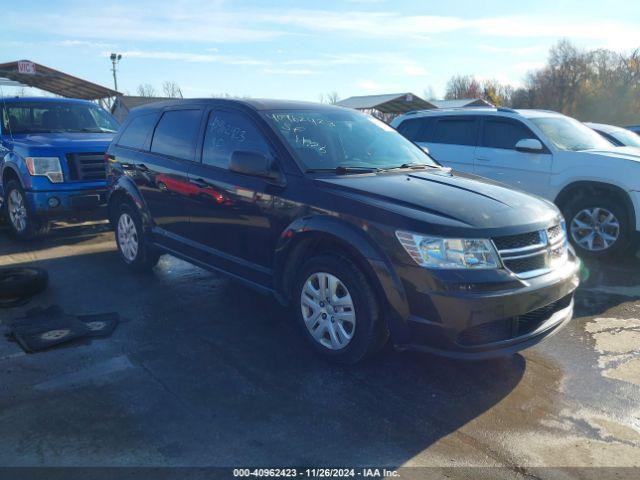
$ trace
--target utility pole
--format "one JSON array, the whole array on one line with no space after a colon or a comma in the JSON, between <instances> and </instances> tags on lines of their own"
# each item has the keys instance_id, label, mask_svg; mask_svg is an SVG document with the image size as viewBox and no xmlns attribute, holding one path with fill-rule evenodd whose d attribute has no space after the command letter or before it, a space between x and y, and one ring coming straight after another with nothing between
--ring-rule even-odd
<instances>
[{"instance_id":1,"label":"utility pole","mask_svg":"<svg viewBox=\"0 0 640 480\"><path fill-rule=\"evenodd\" d=\"M117 82L116 67L117 63L121 60L122 56L121 54L111 53L110 58L112 62L112 70L114 82L114 88L117 92L118 89Z\"/></svg>"}]
</instances>

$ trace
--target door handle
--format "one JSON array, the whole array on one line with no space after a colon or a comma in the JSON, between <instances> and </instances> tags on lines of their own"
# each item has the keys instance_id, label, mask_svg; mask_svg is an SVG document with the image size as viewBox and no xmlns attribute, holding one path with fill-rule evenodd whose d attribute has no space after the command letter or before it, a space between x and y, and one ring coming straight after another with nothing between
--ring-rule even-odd
<instances>
[{"instance_id":1,"label":"door handle","mask_svg":"<svg viewBox=\"0 0 640 480\"><path fill-rule=\"evenodd\" d=\"M201 188L206 188L210 186L210 184L203 179L202 178L199 178L195 179L190 179L190 182L195 185Z\"/></svg>"},{"instance_id":2,"label":"door handle","mask_svg":"<svg viewBox=\"0 0 640 480\"><path fill-rule=\"evenodd\" d=\"M478 161L489 162L492 160L486 157L476 157L476 158Z\"/></svg>"}]
</instances>

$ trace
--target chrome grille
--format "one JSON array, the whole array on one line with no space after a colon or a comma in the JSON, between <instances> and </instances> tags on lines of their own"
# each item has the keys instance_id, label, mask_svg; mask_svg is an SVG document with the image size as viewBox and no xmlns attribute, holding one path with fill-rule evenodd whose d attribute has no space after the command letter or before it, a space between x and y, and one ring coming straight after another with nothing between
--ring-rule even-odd
<instances>
[{"instance_id":1,"label":"chrome grille","mask_svg":"<svg viewBox=\"0 0 640 480\"><path fill-rule=\"evenodd\" d=\"M553 268L559 266L567 260L567 242L564 224L558 224L546 229L519 235L513 235L493 238L494 244L505 267L521 278L529 278L547 273Z\"/></svg>"}]
</instances>

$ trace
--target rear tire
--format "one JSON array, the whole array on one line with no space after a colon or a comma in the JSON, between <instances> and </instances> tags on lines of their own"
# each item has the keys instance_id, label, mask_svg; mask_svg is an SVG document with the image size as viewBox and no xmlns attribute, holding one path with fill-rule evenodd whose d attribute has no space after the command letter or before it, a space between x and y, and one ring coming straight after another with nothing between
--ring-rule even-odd
<instances>
[{"instance_id":1,"label":"rear tire","mask_svg":"<svg viewBox=\"0 0 640 480\"><path fill-rule=\"evenodd\" d=\"M562 210L566 220L568 238L576 250L577 256L592 258L609 258L623 254L628 251L631 244L632 229L628 214L623 205L611 198L603 195L590 197L584 196L579 196L569 201L563 206Z\"/></svg>"},{"instance_id":2,"label":"rear tire","mask_svg":"<svg viewBox=\"0 0 640 480\"><path fill-rule=\"evenodd\" d=\"M117 246L121 260L130 268L137 271L149 271L157 264L160 256L159 252L153 248L143 228L140 216L136 208L128 202L124 201L118 206L114 220L114 227Z\"/></svg>"},{"instance_id":3,"label":"rear tire","mask_svg":"<svg viewBox=\"0 0 640 480\"><path fill-rule=\"evenodd\" d=\"M379 350L386 343L387 336L374 291L367 277L355 264L345 257L327 254L311 258L299 269L293 288L292 297L292 307L303 335L315 351L328 360L346 364L355 364Z\"/></svg>"},{"instance_id":4,"label":"rear tire","mask_svg":"<svg viewBox=\"0 0 640 480\"><path fill-rule=\"evenodd\" d=\"M19 182L15 180L10 180L5 187L5 200L3 205L4 215L8 224L10 233L16 238L24 240L32 239L44 235L49 232L50 224L47 220L36 216L29 205L24 190Z\"/></svg>"}]
</instances>

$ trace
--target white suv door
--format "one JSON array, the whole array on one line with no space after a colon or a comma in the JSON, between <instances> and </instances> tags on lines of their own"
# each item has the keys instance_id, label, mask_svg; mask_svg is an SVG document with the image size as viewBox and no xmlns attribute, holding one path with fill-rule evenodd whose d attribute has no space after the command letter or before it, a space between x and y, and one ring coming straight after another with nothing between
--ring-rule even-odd
<instances>
[{"instance_id":1,"label":"white suv door","mask_svg":"<svg viewBox=\"0 0 640 480\"><path fill-rule=\"evenodd\" d=\"M550 197L549 189L552 163L552 156L549 150L531 130L522 122L518 120L504 117L492 116L484 116L482 120L481 132L479 145L475 150L475 173L480 175L544 197ZM530 139L539 140L543 148L536 152L516 149L516 145L520 140Z\"/></svg>"},{"instance_id":2,"label":"white suv door","mask_svg":"<svg viewBox=\"0 0 640 480\"><path fill-rule=\"evenodd\" d=\"M427 147L431 155L442 164L460 171L474 173L474 154L479 134L479 116L455 116L429 116L406 120L399 125L398 131L422 147Z\"/></svg>"}]
</instances>

